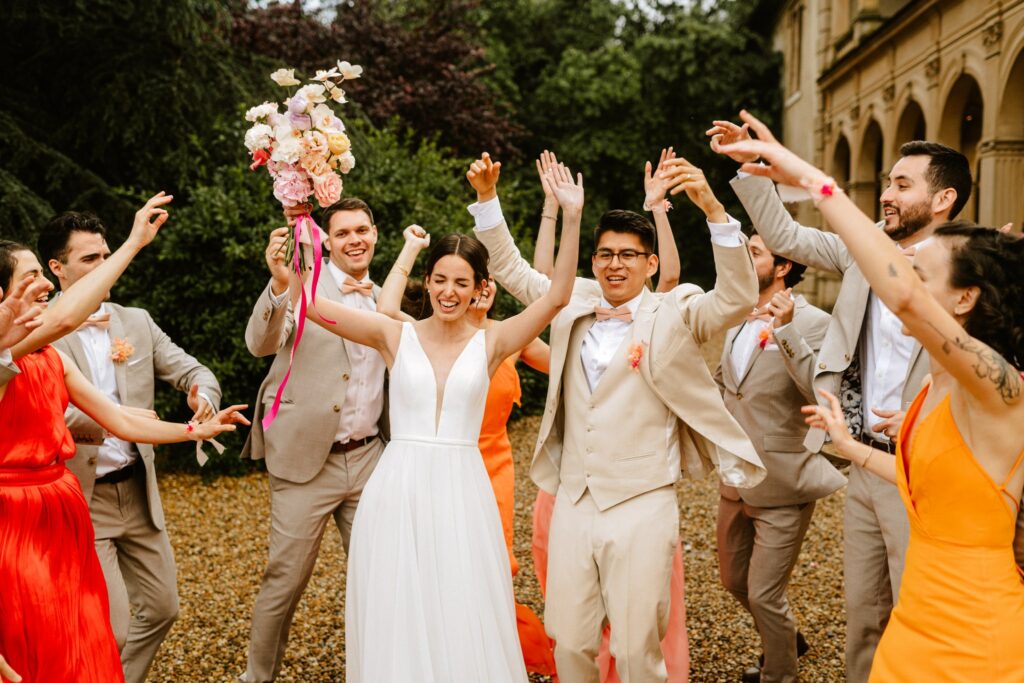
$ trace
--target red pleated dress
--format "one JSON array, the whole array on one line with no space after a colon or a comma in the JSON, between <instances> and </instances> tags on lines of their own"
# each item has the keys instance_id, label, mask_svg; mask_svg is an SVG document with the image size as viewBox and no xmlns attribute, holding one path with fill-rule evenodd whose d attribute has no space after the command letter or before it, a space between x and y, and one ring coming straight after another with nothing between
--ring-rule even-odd
<instances>
[{"instance_id":1,"label":"red pleated dress","mask_svg":"<svg viewBox=\"0 0 1024 683\"><path fill-rule=\"evenodd\" d=\"M107 592L94 545L94 534L87 506L78 481L63 463L75 454L75 445L63 419L68 400L61 358L51 346L16 361L21 373L9 382L0 404L0 652L26 683L116 683L124 681L118 650L110 625Z\"/></svg>"}]
</instances>

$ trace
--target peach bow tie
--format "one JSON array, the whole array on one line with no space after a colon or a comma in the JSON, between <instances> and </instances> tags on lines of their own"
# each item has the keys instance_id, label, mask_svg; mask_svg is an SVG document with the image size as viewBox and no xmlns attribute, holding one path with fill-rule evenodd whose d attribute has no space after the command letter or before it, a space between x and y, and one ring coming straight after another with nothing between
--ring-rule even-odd
<instances>
[{"instance_id":1,"label":"peach bow tie","mask_svg":"<svg viewBox=\"0 0 1024 683\"><path fill-rule=\"evenodd\" d=\"M340 289L343 294L346 294L354 292L368 297L372 297L374 284L370 280L364 281L356 281L351 278L347 278L341 285Z\"/></svg>"},{"instance_id":2,"label":"peach bow tie","mask_svg":"<svg viewBox=\"0 0 1024 683\"><path fill-rule=\"evenodd\" d=\"M598 322L611 319L617 319L630 324L633 320L631 312L628 307L612 308L608 308L599 306L595 306L594 311Z\"/></svg>"},{"instance_id":3,"label":"peach bow tie","mask_svg":"<svg viewBox=\"0 0 1024 683\"><path fill-rule=\"evenodd\" d=\"M109 313L103 313L101 314L95 314L86 319L79 327L79 330L91 327L95 327L102 330L107 330L109 327L109 323L111 316Z\"/></svg>"}]
</instances>

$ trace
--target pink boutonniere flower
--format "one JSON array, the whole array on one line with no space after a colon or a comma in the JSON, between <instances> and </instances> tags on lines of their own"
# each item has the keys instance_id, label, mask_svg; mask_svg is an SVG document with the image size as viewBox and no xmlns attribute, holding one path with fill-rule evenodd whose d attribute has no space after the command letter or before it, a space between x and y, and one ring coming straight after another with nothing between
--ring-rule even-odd
<instances>
[{"instance_id":1,"label":"pink boutonniere flower","mask_svg":"<svg viewBox=\"0 0 1024 683\"><path fill-rule=\"evenodd\" d=\"M642 360L644 353L644 343L637 342L630 346L627 352L627 360L631 369L634 371L639 371L639 366Z\"/></svg>"},{"instance_id":2,"label":"pink boutonniere flower","mask_svg":"<svg viewBox=\"0 0 1024 683\"><path fill-rule=\"evenodd\" d=\"M134 348L131 343L125 339L119 338L114 338L111 343L111 358L114 363L123 363L134 354Z\"/></svg>"},{"instance_id":3,"label":"pink boutonniere flower","mask_svg":"<svg viewBox=\"0 0 1024 683\"><path fill-rule=\"evenodd\" d=\"M758 343L759 347L763 350L772 340L772 326L765 326L758 334Z\"/></svg>"}]
</instances>

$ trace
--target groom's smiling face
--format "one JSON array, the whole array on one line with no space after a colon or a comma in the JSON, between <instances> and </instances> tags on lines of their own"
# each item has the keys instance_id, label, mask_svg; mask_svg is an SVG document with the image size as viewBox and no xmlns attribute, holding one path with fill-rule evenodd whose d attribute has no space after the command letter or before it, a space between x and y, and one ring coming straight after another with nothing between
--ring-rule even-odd
<instances>
[{"instance_id":1,"label":"groom's smiling face","mask_svg":"<svg viewBox=\"0 0 1024 683\"><path fill-rule=\"evenodd\" d=\"M339 210L331 216L328 228L330 257L333 263L344 272L357 279L365 275L372 260L377 239L377 229L371 222L369 215L364 210Z\"/></svg>"},{"instance_id":2,"label":"groom's smiling face","mask_svg":"<svg viewBox=\"0 0 1024 683\"><path fill-rule=\"evenodd\" d=\"M613 306L618 306L631 300L640 294L648 278L657 272L658 256L646 254L647 250L639 236L633 233L608 231L601 234L594 254L607 250L615 254L634 252L637 256L633 262L627 265L620 256L613 257L609 263L603 264L597 256L592 257L592 268L596 279L601 287L604 298Z\"/></svg>"}]
</instances>

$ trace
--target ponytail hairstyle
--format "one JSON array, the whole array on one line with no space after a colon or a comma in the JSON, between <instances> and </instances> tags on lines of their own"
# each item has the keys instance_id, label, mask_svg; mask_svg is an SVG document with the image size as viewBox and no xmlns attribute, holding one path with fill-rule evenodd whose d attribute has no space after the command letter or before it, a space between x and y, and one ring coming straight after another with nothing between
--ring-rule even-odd
<instances>
[{"instance_id":1,"label":"ponytail hairstyle","mask_svg":"<svg viewBox=\"0 0 1024 683\"><path fill-rule=\"evenodd\" d=\"M443 236L431 249L426 264L426 279L429 280L438 261L445 256L452 255L458 256L467 262L474 272L474 284L482 287L489 275L489 254L487 248L475 237L456 233Z\"/></svg>"},{"instance_id":2,"label":"ponytail hairstyle","mask_svg":"<svg viewBox=\"0 0 1024 683\"><path fill-rule=\"evenodd\" d=\"M968 334L988 345L1018 370L1024 369L1024 239L989 228L978 226L968 221L954 221L939 226L934 233L937 238L951 240L950 285L956 288L977 287L979 296L964 325Z\"/></svg>"},{"instance_id":3,"label":"ponytail hairstyle","mask_svg":"<svg viewBox=\"0 0 1024 683\"><path fill-rule=\"evenodd\" d=\"M27 251L31 252L31 248L20 243L8 240L0 240L0 286L3 290L3 298L6 298L10 291L13 284L13 277L17 267L17 260L16 253L22 251Z\"/></svg>"}]
</instances>

